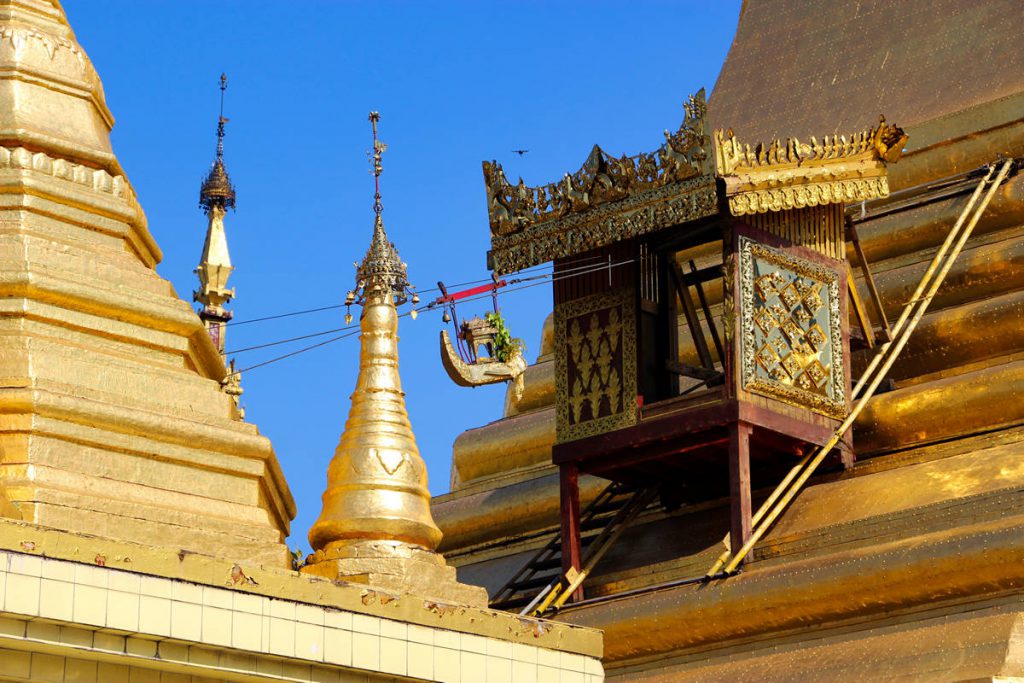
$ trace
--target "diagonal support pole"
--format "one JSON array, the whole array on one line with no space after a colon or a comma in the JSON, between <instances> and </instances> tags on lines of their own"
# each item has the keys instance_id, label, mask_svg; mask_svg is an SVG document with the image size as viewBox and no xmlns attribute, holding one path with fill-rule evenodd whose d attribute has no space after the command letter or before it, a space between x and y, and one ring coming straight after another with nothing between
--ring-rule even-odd
<instances>
[{"instance_id":1,"label":"diagonal support pole","mask_svg":"<svg viewBox=\"0 0 1024 683\"><path fill-rule=\"evenodd\" d=\"M854 390L854 397L860 396L853 409L826 444L804 458L790 472L754 516L755 527L746 543L734 554L729 548L708 571L708 576L717 575L720 570L728 574L734 573L746 556L793 499L828 453L840 440L866 405L904 347L967 241L995 193L1013 167L1015 161L1007 160L1002 165L994 181L988 183L996 166L991 167L988 174L981 182L923 277L921 282L893 329L894 339L880 348ZM975 203L988 184L988 191L978 208L972 213ZM970 220L963 229L964 222L970 214Z\"/></svg>"}]
</instances>

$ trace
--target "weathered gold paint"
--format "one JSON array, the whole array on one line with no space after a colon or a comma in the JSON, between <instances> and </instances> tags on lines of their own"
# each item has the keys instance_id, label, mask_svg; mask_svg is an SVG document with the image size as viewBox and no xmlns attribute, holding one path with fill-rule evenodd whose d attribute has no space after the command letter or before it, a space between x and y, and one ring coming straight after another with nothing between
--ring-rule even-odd
<instances>
[{"instance_id":1,"label":"weathered gold paint","mask_svg":"<svg viewBox=\"0 0 1024 683\"><path fill-rule=\"evenodd\" d=\"M600 632L544 620L523 619L485 608L439 603L426 596L377 591L357 583L323 580L286 569L201 553L188 553L147 543L135 543L45 527L0 518L0 549L93 565L102 561L106 567L232 590L242 594L254 594L317 605L330 606L349 611L459 632L488 636L512 642L526 642L549 649L598 656L603 652Z\"/></svg>"},{"instance_id":2,"label":"weathered gold paint","mask_svg":"<svg viewBox=\"0 0 1024 683\"><path fill-rule=\"evenodd\" d=\"M527 367L522 376L523 391L519 392L514 384L510 384L506 394L504 416L509 417L528 412L552 405L554 398L554 360L546 360Z\"/></svg>"},{"instance_id":3,"label":"weathered gold paint","mask_svg":"<svg viewBox=\"0 0 1024 683\"><path fill-rule=\"evenodd\" d=\"M539 472L537 477L511 483L499 482L501 486L481 488L463 494L456 492L435 498L433 508L436 518L442 522L447 539L442 542L441 550L453 556L453 560L462 563L463 559L455 560L453 555L468 547L497 538L505 539L552 527L557 524L559 508L558 489L558 476L553 465ZM596 496L608 483L594 477L580 477L580 499L584 505Z\"/></svg>"},{"instance_id":4,"label":"weathered gold paint","mask_svg":"<svg viewBox=\"0 0 1024 683\"><path fill-rule=\"evenodd\" d=\"M457 487L469 482L518 469L550 463L551 449L554 443L554 410L550 407L525 413L463 433L457 438L453 448L453 482ZM501 441L495 442L495 437L499 437ZM553 395L553 383L550 390Z\"/></svg>"},{"instance_id":5,"label":"weathered gold paint","mask_svg":"<svg viewBox=\"0 0 1024 683\"><path fill-rule=\"evenodd\" d=\"M1019 516L993 522L971 525L850 551L840 551L821 557L762 568L708 588L690 586L667 589L563 613L561 620L604 630L606 638L606 661L617 662L767 633L795 629L808 624L851 619L895 608L926 607L939 600L1018 589L1021 584L1020 566L1024 561L1024 536L1018 532L1024 519Z\"/></svg>"},{"instance_id":6,"label":"weathered gold paint","mask_svg":"<svg viewBox=\"0 0 1024 683\"><path fill-rule=\"evenodd\" d=\"M898 448L1016 424L1024 421L1024 361L1015 361L882 394L873 398L855 426L856 445L865 451L894 450Z\"/></svg>"},{"instance_id":7,"label":"weathered gold paint","mask_svg":"<svg viewBox=\"0 0 1024 683\"><path fill-rule=\"evenodd\" d=\"M733 649L711 654L686 654L675 657L657 657L607 671L610 680L632 683L688 683L700 681L767 681L912 680L995 681L1011 680L1023 670L1018 652L1006 645L1014 642L1024 623L1024 618L1014 612L1015 602L1007 600L999 604L988 604L967 612L946 611L917 617L901 616L867 631L837 629L832 632L817 631L812 642L802 642L795 638L779 638L771 642L755 641L749 647L749 656L737 656Z\"/></svg>"}]
</instances>

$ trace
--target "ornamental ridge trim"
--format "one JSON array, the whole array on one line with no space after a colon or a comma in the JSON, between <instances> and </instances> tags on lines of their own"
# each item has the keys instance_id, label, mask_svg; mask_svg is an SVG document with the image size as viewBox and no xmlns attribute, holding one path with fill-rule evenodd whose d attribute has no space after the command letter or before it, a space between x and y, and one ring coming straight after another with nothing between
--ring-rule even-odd
<instances>
[{"instance_id":1,"label":"ornamental ridge trim","mask_svg":"<svg viewBox=\"0 0 1024 683\"><path fill-rule=\"evenodd\" d=\"M898 161L908 137L900 127L887 125L882 115L877 127L847 136L825 136L822 143L812 136L809 143L801 143L798 139L776 140L766 146L762 142L752 147L739 141L731 131L716 130L713 137L718 174L724 178L730 213L736 216L838 203L868 200L888 196L889 188L884 165Z\"/></svg>"},{"instance_id":2,"label":"ornamental ridge trim","mask_svg":"<svg viewBox=\"0 0 1024 683\"><path fill-rule=\"evenodd\" d=\"M8 25L0 27L0 42L8 42L14 52L18 53L26 49L33 41L41 46L52 63L62 51L66 51L72 55L83 70L82 78L90 87L95 88L100 100L104 100L104 93L102 83L91 62L85 53L75 41L47 33L35 28ZM62 80L62 84L69 85L66 81ZM112 119L107 123L113 125ZM48 75L37 74L48 78ZM103 118L108 118L106 113ZM24 69L23 65L18 69Z\"/></svg>"},{"instance_id":3,"label":"ornamental ridge trim","mask_svg":"<svg viewBox=\"0 0 1024 683\"><path fill-rule=\"evenodd\" d=\"M876 127L850 135L834 135L804 143L795 138L752 146L739 142L731 130L707 134L705 93L703 89L684 102L685 118L676 133L664 132L665 143L654 152L614 157L595 145L582 167L555 183L529 188L520 177L516 184L510 183L498 161L483 162L491 240L488 268L500 273L508 273L716 214L719 208L715 178L723 178L730 213L740 215L872 199L889 195L884 165L898 161L908 137L900 127L887 124L883 115Z\"/></svg>"},{"instance_id":4,"label":"ornamental ridge trim","mask_svg":"<svg viewBox=\"0 0 1024 683\"><path fill-rule=\"evenodd\" d=\"M488 267L499 273L510 273L561 257L580 253L714 214L718 209L718 200L713 176L694 178L623 199L613 204L604 205L584 214L569 215L565 219L545 222L507 236L492 235L492 247Z\"/></svg>"},{"instance_id":5,"label":"ornamental ridge trim","mask_svg":"<svg viewBox=\"0 0 1024 683\"><path fill-rule=\"evenodd\" d=\"M884 114L880 119L878 127L854 133L849 139L844 135L825 136L821 144L813 135L808 143L802 143L796 138L790 138L784 143L777 139L766 146L759 142L755 147L739 142L731 129L727 131L716 130L714 134L715 154L718 173L724 176L758 170L768 170L768 167L799 166L809 162L870 159L894 164L900 157L908 137L900 127L886 124Z\"/></svg>"},{"instance_id":6,"label":"ornamental ridge trim","mask_svg":"<svg viewBox=\"0 0 1024 683\"><path fill-rule=\"evenodd\" d=\"M728 201L730 213L735 216L803 208L836 203L847 203L865 201L889 196L888 178L884 175L873 178L846 180L820 181L807 185L800 185L742 192L729 196Z\"/></svg>"},{"instance_id":7,"label":"ornamental ridge trim","mask_svg":"<svg viewBox=\"0 0 1024 683\"><path fill-rule=\"evenodd\" d=\"M79 46L73 41L58 36L45 33L37 29L17 26L5 26L0 28L0 41L7 40L15 51L23 50L30 39L34 40L41 44L51 60L55 59L58 51L62 49L71 52L83 67L87 64L87 59Z\"/></svg>"},{"instance_id":8,"label":"ornamental ridge trim","mask_svg":"<svg viewBox=\"0 0 1024 683\"><path fill-rule=\"evenodd\" d=\"M32 171L56 178L65 180L107 194L124 201L130 206L141 211L133 189L124 175L111 175L106 171L85 166L62 159L53 157L41 152L34 152L22 147L12 148L0 146L0 170L8 169Z\"/></svg>"},{"instance_id":9,"label":"ornamental ridge trim","mask_svg":"<svg viewBox=\"0 0 1024 683\"><path fill-rule=\"evenodd\" d=\"M650 222L637 233L621 234L615 220L605 227L608 233L604 239L593 236L568 235L566 239L542 239L583 226L561 222L568 219L585 215L601 207L632 199L643 205L650 200L661 200L694 190L696 178L705 180L695 186L709 185L714 195L711 137L706 132L705 121L707 108L703 89L684 103L685 117L677 132L664 131L665 142L657 151L630 156L614 157L595 145L581 168L574 173L566 173L560 181L536 187L527 187L521 178L515 185L509 182L498 161L482 162L487 194L488 212L496 270L506 272L592 248L665 226ZM515 257L500 255L503 251L517 248L528 241L530 255ZM683 218L690 221L708 214L702 213ZM533 244L535 237L541 237L544 244ZM716 204L712 200L710 210L714 211Z\"/></svg>"}]
</instances>

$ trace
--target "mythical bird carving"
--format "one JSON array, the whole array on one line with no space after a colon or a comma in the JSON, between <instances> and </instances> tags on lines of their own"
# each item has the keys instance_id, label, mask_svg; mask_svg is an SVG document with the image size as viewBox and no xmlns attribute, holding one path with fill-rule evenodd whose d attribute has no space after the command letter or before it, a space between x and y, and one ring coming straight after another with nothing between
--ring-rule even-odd
<instances>
[{"instance_id":1,"label":"mythical bird carving","mask_svg":"<svg viewBox=\"0 0 1024 683\"><path fill-rule=\"evenodd\" d=\"M446 330L440 332L440 347L442 364L448 375L457 385L465 387L475 387L515 380L517 395L522 395L522 376L528 364L517 350L506 363L493 359L483 360L471 364L465 362L454 348Z\"/></svg>"}]
</instances>

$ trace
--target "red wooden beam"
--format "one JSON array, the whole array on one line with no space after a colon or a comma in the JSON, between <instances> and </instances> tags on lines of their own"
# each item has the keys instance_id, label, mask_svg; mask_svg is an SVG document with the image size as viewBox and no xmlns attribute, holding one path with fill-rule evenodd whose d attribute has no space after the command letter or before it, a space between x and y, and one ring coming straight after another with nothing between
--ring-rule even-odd
<instances>
[{"instance_id":1,"label":"red wooden beam","mask_svg":"<svg viewBox=\"0 0 1024 683\"><path fill-rule=\"evenodd\" d=\"M729 458L731 523L730 538L731 548L735 551L742 547L751 536L751 483L749 449L752 426L743 422L735 422L730 428Z\"/></svg>"},{"instance_id":2,"label":"red wooden beam","mask_svg":"<svg viewBox=\"0 0 1024 683\"><path fill-rule=\"evenodd\" d=\"M498 289L507 285L507 280L500 280L488 284L482 285L453 293L449 293L442 288L442 296L435 299L434 304L452 303L465 298L476 295L495 291Z\"/></svg>"},{"instance_id":3,"label":"red wooden beam","mask_svg":"<svg viewBox=\"0 0 1024 683\"><path fill-rule=\"evenodd\" d=\"M563 576L572 569L578 571L582 568L580 514L578 475L578 470L575 464L569 463L559 467L560 479L560 511L562 546L561 558ZM571 597L572 602L583 598L583 591L581 587Z\"/></svg>"}]
</instances>

